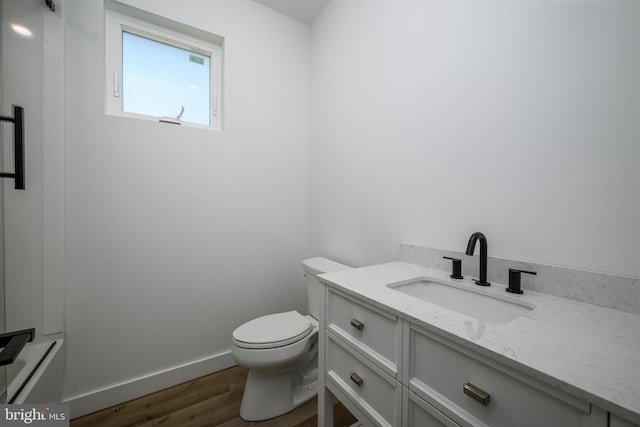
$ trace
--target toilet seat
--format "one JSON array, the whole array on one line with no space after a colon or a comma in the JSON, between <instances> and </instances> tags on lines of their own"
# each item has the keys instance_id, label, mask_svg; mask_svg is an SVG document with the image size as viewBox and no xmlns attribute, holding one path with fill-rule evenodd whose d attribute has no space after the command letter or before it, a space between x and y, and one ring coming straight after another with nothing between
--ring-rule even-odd
<instances>
[{"instance_id":1,"label":"toilet seat","mask_svg":"<svg viewBox=\"0 0 640 427\"><path fill-rule=\"evenodd\" d=\"M233 342L238 347L250 349L267 349L285 346L296 342L308 336L312 331L312 323L307 317L302 315L296 311L288 311L290 312L279 313L263 316L250 321L235 329L232 334Z\"/></svg>"}]
</instances>

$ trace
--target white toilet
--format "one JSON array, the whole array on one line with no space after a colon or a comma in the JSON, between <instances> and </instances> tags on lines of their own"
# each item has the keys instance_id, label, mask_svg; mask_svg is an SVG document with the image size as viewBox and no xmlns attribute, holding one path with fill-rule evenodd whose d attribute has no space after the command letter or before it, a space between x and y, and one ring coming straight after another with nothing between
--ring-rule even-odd
<instances>
[{"instance_id":1,"label":"white toilet","mask_svg":"<svg viewBox=\"0 0 640 427\"><path fill-rule=\"evenodd\" d=\"M324 294L317 275L351 268L324 258L317 257L303 261L307 290L309 315L303 315L295 311L273 314L254 319L236 328L232 335L232 355L239 365L247 367L249 371L240 410L240 416L247 421L257 421L275 417L290 411L313 397L317 394L317 348L319 307Z\"/></svg>"}]
</instances>

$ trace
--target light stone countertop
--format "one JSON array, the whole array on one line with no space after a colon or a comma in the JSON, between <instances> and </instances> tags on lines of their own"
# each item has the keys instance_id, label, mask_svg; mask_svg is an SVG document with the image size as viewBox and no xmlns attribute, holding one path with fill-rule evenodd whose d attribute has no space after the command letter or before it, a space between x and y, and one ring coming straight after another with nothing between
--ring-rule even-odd
<instances>
[{"instance_id":1,"label":"light stone countertop","mask_svg":"<svg viewBox=\"0 0 640 427\"><path fill-rule=\"evenodd\" d=\"M323 282L374 305L523 373L640 425L640 316L633 314L525 290L523 295L505 293L506 285L494 283L489 287L479 287L469 278L455 280L449 278L449 273L402 262L394 262L372 266L345 270L319 275ZM430 277L467 286L473 290L535 305L536 308L505 324L488 323L416 298L386 287L387 284L409 280L421 276Z\"/></svg>"}]
</instances>

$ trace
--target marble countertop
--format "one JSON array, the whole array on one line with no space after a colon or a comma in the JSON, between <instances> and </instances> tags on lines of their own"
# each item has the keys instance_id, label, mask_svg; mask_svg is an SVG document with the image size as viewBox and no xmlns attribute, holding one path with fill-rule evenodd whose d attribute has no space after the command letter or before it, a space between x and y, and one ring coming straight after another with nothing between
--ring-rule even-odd
<instances>
[{"instance_id":1,"label":"marble countertop","mask_svg":"<svg viewBox=\"0 0 640 427\"><path fill-rule=\"evenodd\" d=\"M489 287L479 287L469 278L453 281L461 286L470 288L477 292L491 294L527 304L533 304L536 308L505 324L488 323L390 289L386 285L423 276L450 281L449 273L402 262L394 262L385 264L339 271L320 275L322 281L345 292L359 297L366 301L521 372L640 425L640 316L526 290L522 296L505 292L505 285L494 283Z\"/></svg>"}]
</instances>

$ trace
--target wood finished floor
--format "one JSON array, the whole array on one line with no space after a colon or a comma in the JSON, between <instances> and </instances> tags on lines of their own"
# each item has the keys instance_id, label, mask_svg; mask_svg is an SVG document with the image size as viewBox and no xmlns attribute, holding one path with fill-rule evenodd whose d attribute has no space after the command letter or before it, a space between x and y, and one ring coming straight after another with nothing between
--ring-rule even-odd
<instances>
[{"instance_id":1,"label":"wood finished floor","mask_svg":"<svg viewBox=\"0 0 640 427\"><path fill-rule=\"evenodd\" d=\"M247 374L247 369L237 366L212 374L81 417L71 420L70 427L184 427L217 426L229 427L250 426L270 427L274 426L307 427L317 426L317 399L313 399L285 415L261 422L246 422L239 417L239 410ZM334 427L349 427L357 420L337 401L334 406Z\"/></svg>"}]
</instances>

